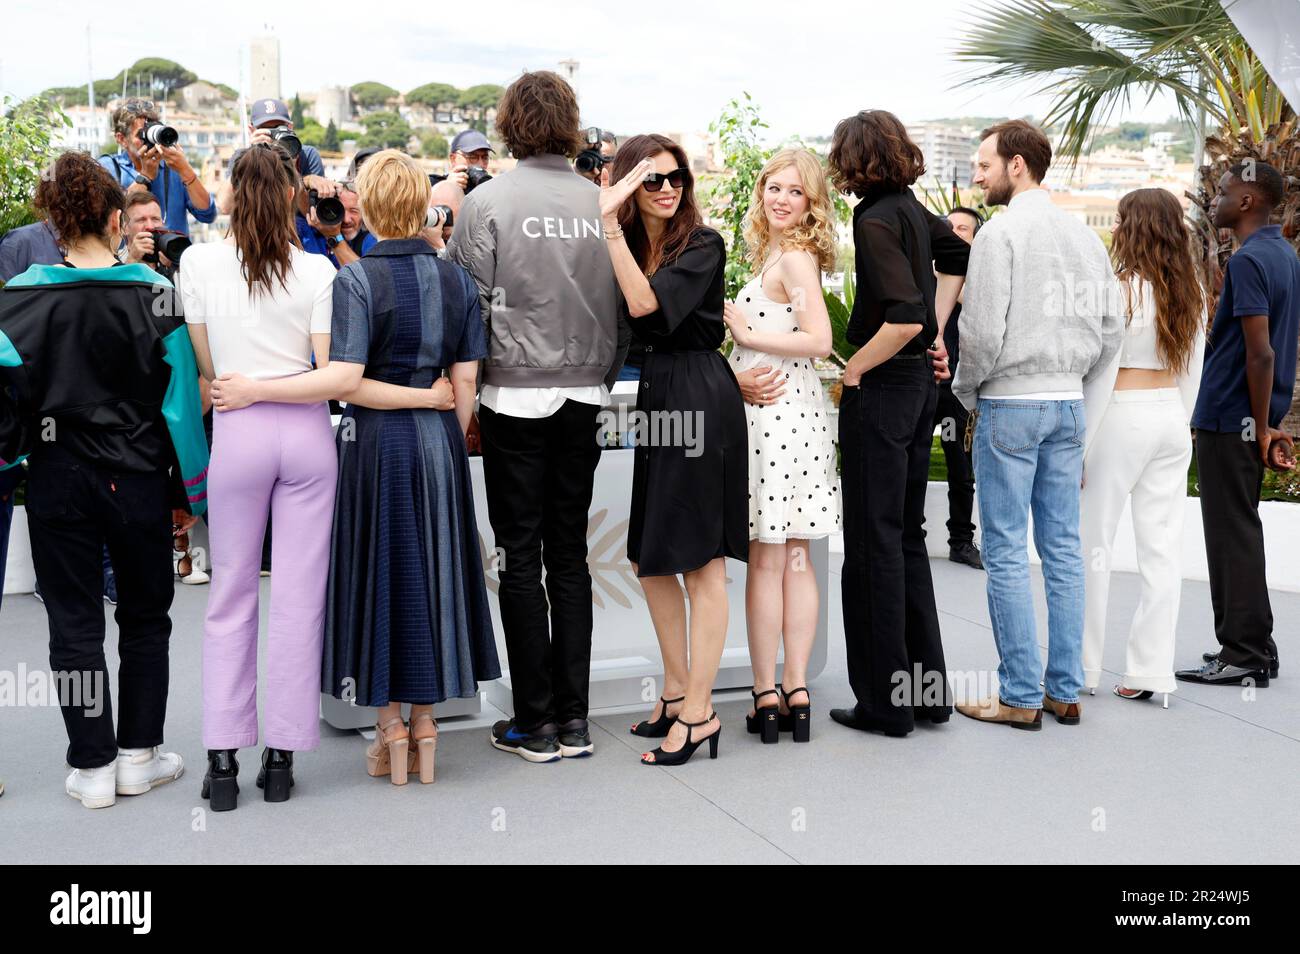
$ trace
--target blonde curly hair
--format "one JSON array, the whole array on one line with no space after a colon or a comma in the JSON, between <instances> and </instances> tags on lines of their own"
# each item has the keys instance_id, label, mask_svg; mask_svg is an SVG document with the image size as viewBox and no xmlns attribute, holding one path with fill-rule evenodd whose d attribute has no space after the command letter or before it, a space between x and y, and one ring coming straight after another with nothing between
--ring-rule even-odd
<instances>
[{"instance_id":1,"label":"blonde curly hair","mask_svg":"<svg viewBox=\"0 0 1300 954\"><path fill-rule=\"evenodd\" d=\"M771 238L763 200L763 196L768 180L774 175L793 165L797 169L809 206L798 223L784 230L782 248L804 250L813 255L821 272L832 272L836 258L835 213L825 171L819 158L806 148L785 148L773 155L764 166L755 183L747 216L744 234L748 261L755 270L761 269L769 254Z\"/></svg>"}]
</instances>

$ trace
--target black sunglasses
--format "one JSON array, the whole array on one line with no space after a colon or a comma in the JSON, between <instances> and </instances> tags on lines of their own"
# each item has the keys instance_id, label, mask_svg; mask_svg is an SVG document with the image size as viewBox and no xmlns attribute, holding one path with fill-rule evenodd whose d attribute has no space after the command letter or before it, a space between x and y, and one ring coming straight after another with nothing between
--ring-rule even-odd
<instances>
[{"instance_id":1,"label":"black sunglasses","mask_svg":"<svg viewBox=\"0 0 1300 954\"><path fill-rule=\"evenodd\" d=\"M661 190L664 182L667 181L671 188L675 189L682 188L689 176L689 170L682 166L665 174L654 173L646 177L642 182L642 187L649 192L657 192Z\"/></svg>"}]
</instances>

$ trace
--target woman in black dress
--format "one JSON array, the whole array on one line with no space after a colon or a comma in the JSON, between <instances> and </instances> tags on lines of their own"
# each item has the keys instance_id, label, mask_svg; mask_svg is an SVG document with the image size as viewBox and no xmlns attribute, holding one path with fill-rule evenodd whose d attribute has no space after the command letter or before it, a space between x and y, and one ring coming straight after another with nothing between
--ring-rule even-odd
<instances>
[{"instance_id":1,"label":"woman in black dress","mask_svg":"<svg viewBox=\"0 0 1300 954\"><path fill-rule=\"evenodd\" d=\"M633 735L667 738L661 747L641 757L646 764L681 765L705 741L716 758L720 725L709 703L725 640L728 616L724 557L746 560L748 544L747 425L740 390L720 351L726 329L723 322L725 246L719 233L702 225L685 152L665 136L643 135L631 138L620 148L611 177L616 184L601 191L605 234L629 324L646 349L637 406L636 452L627 553L638 575L654 622L665 667L664 692L651 720L632 726ZM678 574L684 578L690 609L688 656L687 613Z\"/></svg>"}]
</instances>

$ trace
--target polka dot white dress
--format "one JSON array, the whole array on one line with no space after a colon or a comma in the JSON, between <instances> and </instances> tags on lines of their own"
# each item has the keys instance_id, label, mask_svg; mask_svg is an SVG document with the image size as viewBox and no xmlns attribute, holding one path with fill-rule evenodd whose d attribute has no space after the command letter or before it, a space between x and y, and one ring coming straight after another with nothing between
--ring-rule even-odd
<instances>
[{"instance_id":1,"label":"polka dot white dress","mask_svg":"<svg viewBox=\"0 0 1300 954\"><path fill-rule=\"evenodd\" d=\"M822 389L812 358L775 356L735 345L730 360L734 373L760 366L781 367L785 393L773 404L765 406L745 405L749 438L749 537L762 543L783 543L790 539L816 539L840 531L840 495L835 463L835 452ZM754 278L741 290L737 302L755 331L786 333L799 330L792 304L773 301L764 294L759 276Z\"/></svg>"}]
</instances>

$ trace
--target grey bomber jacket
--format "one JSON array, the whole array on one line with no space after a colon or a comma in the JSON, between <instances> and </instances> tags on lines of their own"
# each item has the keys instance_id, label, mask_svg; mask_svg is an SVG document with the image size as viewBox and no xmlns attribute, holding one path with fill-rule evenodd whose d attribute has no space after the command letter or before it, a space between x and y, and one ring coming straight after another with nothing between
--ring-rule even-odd
<instances>
[{"instance_id":1,"label":"grey bomber jacket","mask_svg":"<svg viewBox=\"0 0 1300 954\"><path fill-rule=\"evenodd\" d=\"M616 281L602 229L598 186L576 173L563 155L542 155L521 159L515 168L476 187L465 199L453 227L447 257L469 270L479 288L482 314L488 326L489 356L483 366L483 384L510 387L579 387L614 383L626 353L631 331L619 317Z\"/></svg>"}]
</instances>

